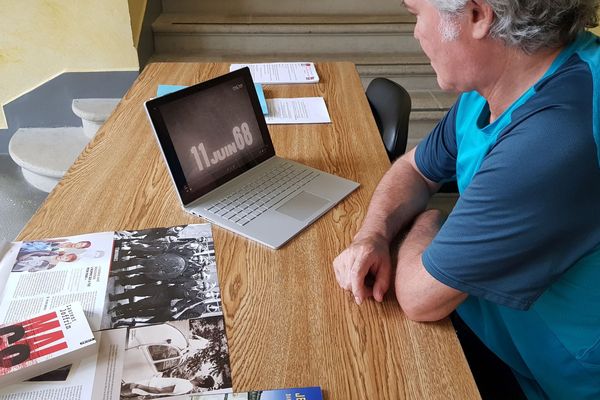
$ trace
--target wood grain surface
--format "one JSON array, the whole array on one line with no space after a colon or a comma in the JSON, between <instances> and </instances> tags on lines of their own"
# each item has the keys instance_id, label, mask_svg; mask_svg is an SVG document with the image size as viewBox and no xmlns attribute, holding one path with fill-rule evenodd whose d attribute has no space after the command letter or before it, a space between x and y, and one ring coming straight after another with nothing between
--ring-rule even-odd
<instances>
[{"instance_id":1,"label":"wood grain surface","mask_svg":"<svg viewBox=\"0 0 600 400\"><path fill-rule=\"evenodd\" d=\"M451 325L448 320L437 323L417 323L406 320L391 292L382 305L369 300L360 307L355 304L352 297L337 286L331 265L334 257L350 242L365 214L373 190L389 164L354 65L350 63L319 63L316 67L322 81L311 85L265 85L265 97L291 97L324 96L333 123L320 125L288 125L268 126L278 155L360 182L360 188L279 250L272 250L215 226L213 230L235 391L317 385L322 387L325 399L465 399L480 398L472 376ZM229 64L156 63L147 66L114 112L19 236L20 240L126 229L136 229L204 222L182 210L143 108L143 102L156 94L158 84L190 85L227 72Z\"/></svg>"}]
</instances>

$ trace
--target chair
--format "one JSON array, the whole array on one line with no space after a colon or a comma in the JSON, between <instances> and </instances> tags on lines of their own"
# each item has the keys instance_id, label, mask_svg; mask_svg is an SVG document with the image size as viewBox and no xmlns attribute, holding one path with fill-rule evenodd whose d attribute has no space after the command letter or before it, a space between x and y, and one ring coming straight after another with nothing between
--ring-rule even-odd
<instances>
[{"instance_id":1,"label":"chair","mask_svg":"<svg viewBox=\"0 0 600 400\"><path fill-rule=\"evenodd\" d=\"M412 105L409 93L400 85L386 78L376 78L367 86L366 95L389 158L392 162L403 154L406 149L408 134L409 117Z\"/></svg>"},{"instance_id":2,"label":"chair","mask_svg":"<svg viewBox=\"0 0 600 400\"><path fill-rule=\"evenodd\" d=\"M367 88L366 95L389 158L391 163L405 153L407 144L409 120L412 105L409 93L400 85L386 78L374 78ZM458 193L456 182L449 182L442 185L439 191L441 193Z\"/></svg>"}]
</instances>

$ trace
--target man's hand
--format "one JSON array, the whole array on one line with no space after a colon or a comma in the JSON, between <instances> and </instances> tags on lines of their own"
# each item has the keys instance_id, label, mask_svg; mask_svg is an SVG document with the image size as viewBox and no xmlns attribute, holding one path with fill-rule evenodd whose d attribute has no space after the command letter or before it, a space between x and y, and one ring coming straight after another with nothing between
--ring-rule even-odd
<instances>
[{"instance_id":1,"label":"man's hand","mask_svg":"<svg viewBox=\"0 0 600 400\"><path fill-rule=\"evenodd\" d=\"M355 298L356 303L360 304L366 299L373 296L377 302L382 302L385 294L389 288L391 280L391 267L390 250L388 242L381 236L372 235L354 239L350 246L334 259L333 265L338 283L343 289L351 291ZM370 276L374 278L374 286L366 285L366 279Z\"/></svg>"}]
</instances>

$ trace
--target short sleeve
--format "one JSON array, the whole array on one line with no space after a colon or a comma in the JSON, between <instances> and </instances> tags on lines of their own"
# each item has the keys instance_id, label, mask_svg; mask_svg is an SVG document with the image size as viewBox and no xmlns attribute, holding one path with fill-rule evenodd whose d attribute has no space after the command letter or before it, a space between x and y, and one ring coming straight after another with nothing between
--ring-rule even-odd
<instances>
[{"instance_id":1,"label":"short sleeve","mask_svg":"<svg viewBox=\"0 0 600 400\"><path fill-rule=\"evenodd\" d=\"M534 111L513 115L515 120L499 138L484 159L480 168L462 194L450 216L423 255L422 260L427 271L438 280L456 289L511 308L526 310L545 290L579 259L600 244L600 177L590 119L581 115L592 115L591 102L574 103L569 106L554 104L546 98L543 104L549 104Z\"/></svg>"},{"instance_id":2,"label":"short sleeve","mask_svg":"<svg viewBox=\"0 0 600 400\"><path fill-rule=\"evenodd\" d=\"M430 180L437 183L441 183L455 179L456 171L456 161L457 151L455 125L456 113L458 102L456 103L423 141L418 144L415 154L415 162L421 173Z\"/></svg>"}]
</instances>

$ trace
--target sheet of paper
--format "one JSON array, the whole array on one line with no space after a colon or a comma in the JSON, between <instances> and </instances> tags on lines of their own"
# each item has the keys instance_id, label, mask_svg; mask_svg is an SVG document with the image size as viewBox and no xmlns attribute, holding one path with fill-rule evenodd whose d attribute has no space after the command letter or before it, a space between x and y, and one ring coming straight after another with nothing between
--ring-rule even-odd
<instances>
[{"instance_id":1,"label":"sheet of paper","mask_svg":"<svg viewBox=\"0 0 600 400\"><path fill-rule=\"evenodd\" d=\"M230 72L248 66L250 70L254 83L271 84L309 83L315 83L319 82L319 77L313 62L284 62L282 63L265 63L243 64L232 64L230 67Z\"/></svg>"},{"instance_id":2,"label":"sheet of paper","mask_svg":"<svg viewBox=\"0 0 600 400\"><path fill-rule=\"evenodd\" d=\"M324 99L321 97L308 97L304 98L283 98L267 99L267 103L269 110L269 115L265 116L266 124L303 124L326 123L330 123L331 121Z\"/></svg>"}]
</instances>

